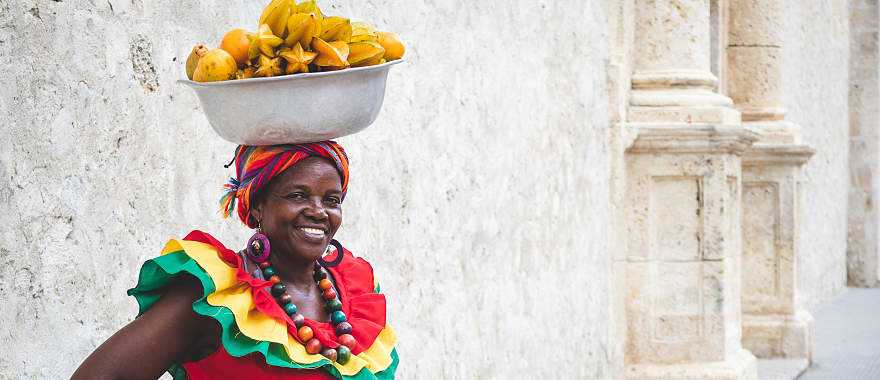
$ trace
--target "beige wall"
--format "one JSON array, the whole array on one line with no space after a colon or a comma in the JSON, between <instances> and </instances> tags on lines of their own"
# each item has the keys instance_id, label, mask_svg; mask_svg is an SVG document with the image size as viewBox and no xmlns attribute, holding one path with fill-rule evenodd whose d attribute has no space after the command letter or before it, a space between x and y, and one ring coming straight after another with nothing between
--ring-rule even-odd
<instances>
[{"instance_id":1,"label":"beige wall","mask_svg":"<svg viewBox=\"0 0 880 380\"><path fill-rule=\"evenodd\" d=\"M608 283L609 185L608 102L605 94L606 22L599 4L579 1L370 1L321 1L327 11L372 21L399 34L408 45L408 62L392 69L384 110L374 126L359 135L342 139L352 158L352 179L340 241L373 262L390 300L390 316L400 335L401 378L607 378ZM64 378L98 344L135 315L135 302L124 295L142 261L157 254L165 240L197 227L212 232L232 247L240 246L249 233L235 221L220 221L215 206L233 148L212 133L191 91L173 82L183 75L182 62L195 41L216 44L224 31L235 26L253 27L263 1L50 1L0 0L0 102L0 141L0 204L6 212L0 214L0 337L8 348L0 357L0 378Z\"/></svg>"},{"instance_id":2,"label":"beige wall","mask_svg":"<svg viewBox=\"0 0 880 380\"><path fill-rule=\"evenodd\" d=\"M848 61L849 57L848 14L848 2L843 0L827 1L811 1L806 4L799 1L789 0L785 6L787 14L783 24L783 106L788 109L787 119L801 126L804 142L817 150L804 167L801 195L801 226L797 264L799 273L799 300L808 310L840 293L846 285L847 184L848 180Z\"/></svg>"}]
</instances>

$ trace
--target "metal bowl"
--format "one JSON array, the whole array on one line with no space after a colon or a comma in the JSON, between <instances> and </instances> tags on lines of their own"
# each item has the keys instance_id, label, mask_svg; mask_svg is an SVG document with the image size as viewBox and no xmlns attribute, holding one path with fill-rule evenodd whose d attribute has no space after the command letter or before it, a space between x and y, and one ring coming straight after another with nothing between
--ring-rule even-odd
<instances>
[{"instance_id":1,"label":"metal bowl","mask_svg":"<svg viewBox=\"0 0 880 380\"><path fill-rule=\"evenodd\" d=\"M248 145L266 145L313 142L337 138L358 132L369 126L376 118L382 106L389 67L402 61L397 60L378 65L352 68L337 71L310 73L263 78L256 78L204 83L185 80L177 81L191 87L195 92L212 127L221 138L237 144Z\"/></svg>"}]
</instances>

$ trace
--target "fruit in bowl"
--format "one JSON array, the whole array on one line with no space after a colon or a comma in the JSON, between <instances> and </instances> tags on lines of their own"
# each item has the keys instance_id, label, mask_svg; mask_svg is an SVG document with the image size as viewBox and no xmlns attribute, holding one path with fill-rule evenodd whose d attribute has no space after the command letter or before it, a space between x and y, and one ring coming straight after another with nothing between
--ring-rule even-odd
<instances>
[{"instance_id":1,"label":"fruit in bowl","mask_svg":"<svg viewBox=\"0 0 880 380\"><path fill-rule=\"evenodd\" d=\"M256 31L251 32L238 28L231 30L223 36L219 48L211 50L202 44L196 44L186 62L187 78L197 82L209 82L290 75L315 72L344 70L353 67L373 66L402 58L406 48L394 33L376 30L370 23L352 21L345 17L325 15L314 0L304 0L298 3L294 0L271 0L261 14Z\"/></svg>"}]
</instances>

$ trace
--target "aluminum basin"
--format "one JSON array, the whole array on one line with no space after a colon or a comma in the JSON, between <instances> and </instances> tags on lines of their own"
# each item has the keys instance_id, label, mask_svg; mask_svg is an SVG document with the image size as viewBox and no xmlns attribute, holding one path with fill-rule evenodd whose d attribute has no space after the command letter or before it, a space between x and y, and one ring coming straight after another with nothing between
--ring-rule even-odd
<instances>
[{"instance_id":1,"label":"aluminum basin","mask_svg":"<svg viewBox=\"0 0 880 380\"><path fill-rule=\"evenodd\" d=\"M382 106L389 68L403 60L396 60L379 65L346 69L337 71L310 73L264 78L256 78L203 83L186 80L178 80L195 90L209 123L220 137L233 143L247 145L266 145L313 142L337 138L358 132L369 126L376 118Z\"/></svg>"}]
</instances>

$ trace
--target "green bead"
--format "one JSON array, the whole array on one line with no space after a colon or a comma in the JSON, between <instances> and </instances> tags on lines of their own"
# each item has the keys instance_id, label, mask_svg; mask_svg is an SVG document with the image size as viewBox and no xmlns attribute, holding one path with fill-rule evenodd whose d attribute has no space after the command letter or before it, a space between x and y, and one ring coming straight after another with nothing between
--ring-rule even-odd
<instances>
[{"instance_id":1,"label":"green bead","mask_svg":"<svg viewBox=\"0 0 880 380\"><path fill-rule=\"evenodd\" d=\"M281 295L285 294L286 290L286 286L282 283L277 283L279 284L274 284L271 289L271 293L276 297L280 297Z\"/></svg>"},{"instance_id":2,"label":"green bead","mask_svg":"<svg viewBox=\"0 0 880 380\"><path fill-rule=\"evenodd\" d=\"M340 364L344 365L350 360L351 356L351 352L349 348L345 346L338 346L336 350L337 350L337 362Z\"/></svg>"},{"instance_id":3,"label":"green bead","mask_svg":"<svg viewBox=\"0 0 880 380\"><path fill-rule=\"evenodd\" d=\"M297 306L292 303L288 303L283 306L284 312L290 316L293 316L298 310Z\"/></svg>"},{"instance_id":4,"label":"green bead","mask_svg":"<svg viewBox=\"0 0 880 380\"><path fill-rule=\"evenodd\" d=\"M346 321L346 317L344 313L340 310L337 310L332 313L330 317L331 321L332 324L335 325L340 323Z\"/></svg>"},{"instance_id":5,"label":"green bead","mask_svg":"<svg viewBox=\"0 0 880 380\"><path fill-rule=\"evenodd\" d=\"M273 268L272 267L268 267L262 270L265 277L266 278L268 278L276 274Z\"/></svg>"},{"instance_id":6,"label":"green bead","mask_svg":"<svg viewBox=\"0 0 880 380\"><path fill-rule=\"evenodd\" d=\"M334 299L332 300L327 301L325 305L328 311L331 312L339 311L343 308L341 303L338 299Z\"/></svg>"}]
</instances>

